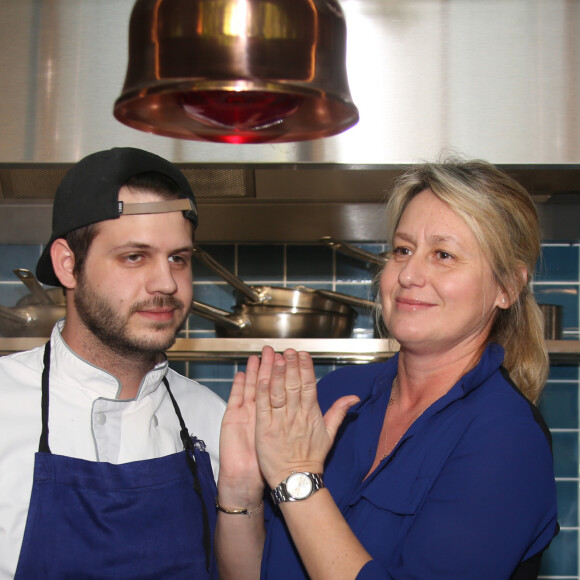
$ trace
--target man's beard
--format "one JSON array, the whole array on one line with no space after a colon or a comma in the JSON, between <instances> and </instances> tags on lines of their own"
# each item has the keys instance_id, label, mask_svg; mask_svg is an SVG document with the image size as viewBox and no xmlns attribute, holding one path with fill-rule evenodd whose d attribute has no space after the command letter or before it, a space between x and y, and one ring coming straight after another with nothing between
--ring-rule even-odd
<instances>
[{"instance_id":1,"label":"man's beard","mask_svg":"<svg viewBox=\"0 0 580 580\"><path fill-rule=\"evenodd\" d=\"M94 336L108 348L117 353L124 356L146 355L152 357L170 348L175 342L177 334L184 324L189 313L184 308L183 302L172 296L156 296L148 300L135 303L128 312L127 319L123 320L119 314L114 311L110 303L103 297L94 292L81 274L78 278L74 298L76 309L81 320ZM182 320L176 325L172 322L151 322L151 328L140 336L130 336L128 329L128 321L135 312L155 308L169 307L175 308L174 312L184 312ZM167 329L173 325L173 332L167 336Z\"/></svg>"}]
</instances>

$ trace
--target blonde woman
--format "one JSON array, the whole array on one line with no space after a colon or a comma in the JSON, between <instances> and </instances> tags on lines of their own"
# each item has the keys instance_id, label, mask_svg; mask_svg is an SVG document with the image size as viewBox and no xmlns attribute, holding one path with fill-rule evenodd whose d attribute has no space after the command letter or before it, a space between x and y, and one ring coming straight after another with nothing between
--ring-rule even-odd
<instances>
[{"instance_id":1,"label":"blonde woman","mask_svg":"<svg viewBox=\"0 0 580 580\"><path fill-rule=\"evenodd\" d=\"M387 226L392 252L380 276L381 315L387 329L400 342L400 352L387 362L345 367L327 375L317 387L310 355L291 350L276 355L270 347L248 361L247 371L236 376L222 428L216 545L222 578L312 579L520 579L536 578L542 553L558 531L550 434L535 405L549 370L539 310L529 287L540 249L537 214L530 196L516 182L490 164L479 161L451 161L415 166L399 180L387 204Z\"/></svg>"}]
</instances>

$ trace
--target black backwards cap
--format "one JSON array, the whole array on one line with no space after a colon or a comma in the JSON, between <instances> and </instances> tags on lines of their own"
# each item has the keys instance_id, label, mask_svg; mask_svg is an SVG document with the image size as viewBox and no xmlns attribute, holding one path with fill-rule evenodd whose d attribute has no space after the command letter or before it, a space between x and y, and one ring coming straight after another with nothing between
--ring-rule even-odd
<instances>
[{"instance_id":1,"label":"black backwards cap","mask_svg":"<svg viewBox=\"0 0 580 580\"><path fill-rule=\"evenodd\" d=\"M146 213L158 213L183 210L184 217L188 218L197 228L198 220L197 206L193 192L185 176L175 165L155 154L135 148L114 148L109 150L97 152L84 158L70 169L57 189L54 200L52 222L52 234L37 264L36 275L41 282L57 287L60 283L53 270L50 249L54 241L79 228L103 221L118 218L123 214ZM178 187L180 200L139 204L125 204L125 208L118 198L119 191L130 178L145 172L157 172L172 180Z\"/></svg>"}]
</instances>

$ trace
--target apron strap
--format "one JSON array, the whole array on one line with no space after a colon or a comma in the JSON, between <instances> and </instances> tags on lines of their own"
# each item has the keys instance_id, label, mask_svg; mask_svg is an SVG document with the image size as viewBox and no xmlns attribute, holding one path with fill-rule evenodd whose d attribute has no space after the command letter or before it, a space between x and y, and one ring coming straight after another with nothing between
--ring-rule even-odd
<instances>
[{"instance_id":1,"label":"apron strap","mask_svg":"<svg viewBox=\"0 0 580 580\"><path fill-rule=\"evenodd\" d=\"M48 437L49 429L48 425L49 407L49 383L50 363L51 345L49 340L46 344L44 350L42 380L41 408L42 428L39 444L39 452L51 453L48 441Z\"/></svg>"},{"instance_id":2,"label":"apron strap","mask_svg":"<svg viewBox=\"0 0 580 580\"><path fill-rule=\"evenodd\" d=\"M181 426L180 435L184 448L187 462L194 479L193 486L194 490L201 500L203 525L203 541L206 559L206 566L209 571L211 559L211 533L208 510L203 498L200 480L198 473L198 469L194 454L195 446L189 433L176 400L173 395L166 377L164 377L163 381L170 397Z\"/></svg>"}]
</instances>

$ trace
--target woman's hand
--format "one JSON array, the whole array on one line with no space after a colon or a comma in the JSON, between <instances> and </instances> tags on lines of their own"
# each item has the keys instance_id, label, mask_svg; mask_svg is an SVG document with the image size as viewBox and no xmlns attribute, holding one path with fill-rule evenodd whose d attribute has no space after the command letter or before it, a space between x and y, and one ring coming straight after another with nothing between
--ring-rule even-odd
<instances>
[{"instance_id":1,"label":"woman's hand","mask_svg":"<svg viewBox=\"0 0 580 580\"><path fill-rule=\"evenodd\" d=\"M273 351L265 353L263 362L256 356L249 357L246 372L239 372L235 375L227 407L222 422L220 438L220 471L218 485L218 493L221 504L228 507L253 509L260 503L263 493L264 481L259 467L255 444L256 392L258 381L269 381L269 374L274 356Z\"/></svg>"},{"instance_id":2,"label":"woman's hand","mask_svg":"<svg viewBox=\"0 0 580 580\"><path fill-rule=\"evenodd\" d=\"M269 373L272 365L268 357L274 358L273 352L266 352L262 364L257 356L251 356L248 360L246 371L236 374L222 423L220 439L220 470L218 482L218 495L221 506L232 509L246 509L252 516L219 512L215 538L215 547L219 570L220 579L255 579L260 577L260 568L265 537L264 518L264 510L260 508L264 490L264 481L259 467L255 444L256 410L256 390L258 381L269 381Z\"/></svg>"},{"instance_id":3,"label":"woman's hand","mask_svg":"<svg viewBox=\"0 0 580 580\"><path fill-rule=\"evenodd\" d=\"M259 466L270 487L275 487L293 471L304 471L322 474L325 459L333 443L338 429L350 407L360 400L355 396L347 396L337 400L323 417L317 400L316 379L312 359L306 352L297 353L294 349L287 349L283 355L277 354L269 347L264 347L262 354L261 372L263 376L259 378L256 399L256 444Z\"/></svg>"}]
</instances>

